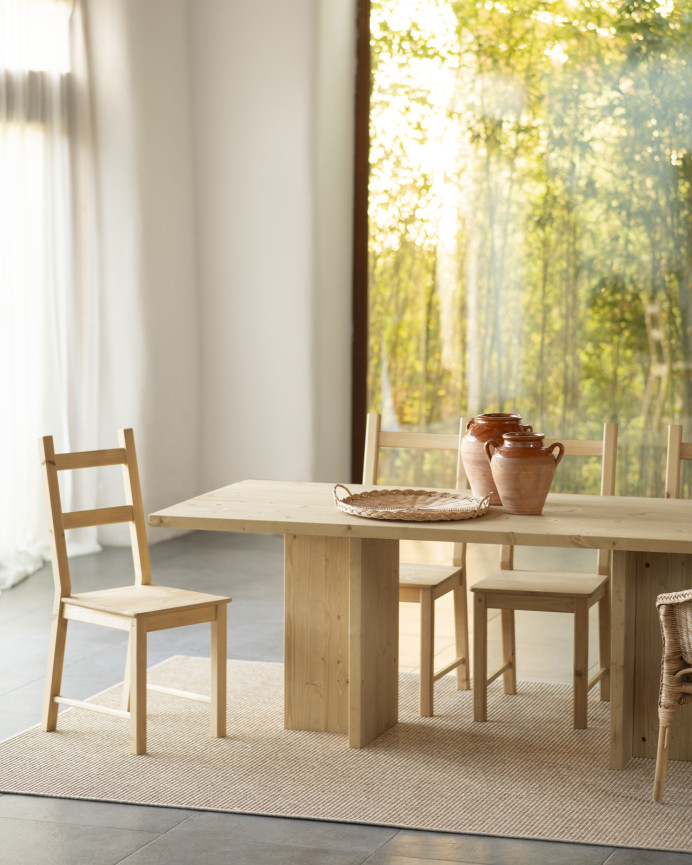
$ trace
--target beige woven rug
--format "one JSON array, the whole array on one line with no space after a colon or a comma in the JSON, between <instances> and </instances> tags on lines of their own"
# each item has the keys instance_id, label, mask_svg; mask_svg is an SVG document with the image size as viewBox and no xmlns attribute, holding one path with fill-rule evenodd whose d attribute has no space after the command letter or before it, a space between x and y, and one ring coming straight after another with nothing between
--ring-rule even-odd
<instances>
[{"instance_id":1,"label":"beige woven rug","mask_svg":"<svg viewBox=\"0 0 692 865\"><path fill-rule=\"evenodd\" d=\"M692 763L671 762L663 806L651 802L654 762L634 759L623 773L607 769L608 706L591 699L589 730L575 732L571 727L571 689L565 685L521 684L517 697L503 696L498 685L490 691L488 724L471 721L471 693L456 691L451 676L438 683L435 719L417 717L417 677L401 675L400 724L363 750L348 750L344 736L283 730L281 664L232 661L229 665L229 731L225 741L208 737L208 706L152 692L149 697L148 756L130 756L126 721L73 709L60 716L59 731L50 735L33 728L0 744L0 790L7 792L376 824L396 827L692 851ZM199 691L208 688L208 660L175 657L150 670L150 682ZM120 686L101 694L97 701L118 705Z\"/></svg>"}]
</instances>

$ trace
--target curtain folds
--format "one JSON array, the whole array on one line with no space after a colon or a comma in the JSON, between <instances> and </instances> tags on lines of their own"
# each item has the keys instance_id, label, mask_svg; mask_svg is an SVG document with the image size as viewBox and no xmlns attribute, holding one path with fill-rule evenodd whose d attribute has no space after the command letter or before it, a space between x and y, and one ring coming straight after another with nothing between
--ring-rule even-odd
<instances>
[{"instance_id":1,"label":"curtain folds","mask_svg":"<svg viewBox=\"0 0 692 865\"><path fill-rule=\"evenodd\" d=\"M98 323L99 271L93 138L90 111L88 66L82 3L59 0L0 0L0 588L11 586L37 569L48 556L48 539L37 445L39 436L53 434L58 451L92 448L98 432ZM96 477L84 477L78 484L66 482L62 492L66 509L95 507ZM86 529L69 538L71 553L97 551L96 530Z\"/></svg>"}]
</instances>

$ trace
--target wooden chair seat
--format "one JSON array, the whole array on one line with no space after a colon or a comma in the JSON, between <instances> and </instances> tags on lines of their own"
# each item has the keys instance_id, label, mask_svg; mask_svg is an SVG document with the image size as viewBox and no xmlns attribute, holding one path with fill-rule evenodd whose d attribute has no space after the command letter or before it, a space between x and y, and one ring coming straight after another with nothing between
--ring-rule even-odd
<instances>
[{"instance_id":1,"label":"wooden chair seat","mask_svg":"<svg viewBox=\"0 0 692 865\"><path fill-rule=\"evenodd\" d=\"M130 719L130 749L133 754L146 754L146 688L211 704L211 735L223 738L226 734L226 678L227 608L230 598L188 590L151 584L151 572L133 432L128 428L119 432L120 448L56 454L51 435L40 440L55 587L48 667L41 723L43 731L52 732L57 728L59 704ZM61 693L67 626L71 620L128 632L129 638L121 709L70 698ZM208 622L211 628L211 695L204 695L146 684L147 636L149 632ZM65 534L69 529L128 522L133 556L133 583L129 585L73 594ZM63 511L58 472L115 465L122 466L126 505L78 511Z\"/></svg>"},{"instance_id":2,"label":"wooden chair seat","mask_svg":"<svg viewBox=\"0 0 692 865\"><path fill-rule=\"evenodd\" d=\"M553 598L559 600L585 599L595 603L608 586L609 577L601 575L577 572L551 572L518 570L506 571L499 570L492 573L474 585L474 591L500 595L510 593L515 599L525 595L529 604L534 599ZM544 605L537 600L538 609L544 609ZM521 608L531 610L531 606Z\"/></svg>"},{"instance_id":3,"label":"wooden chair seat","mask_svg":"<svg viewBox=\"0 0 692 865\"><path fill-rule=\"evenodd\" d=\"M432 590L434 598L440 597L462 583L462 568L451 565L424 563L419 564L413 563L401 563L399 574L400 600L407 600L400 595L410 589L414 590L427 589Z\"/></svg>"},{"instance_id":4,"label":"wooden chair seat","mask_svg":"<svg viewBox=\"0 0 692 865\"><path fill-rule=\"evenodd\" d=\"M66 605L85 608L130 618L157 613L163 613L181 609L204 608L228 601L221 596L151 584L139 586L126 586L75 594L61 599Z\"/></svg>"}]
</instances>

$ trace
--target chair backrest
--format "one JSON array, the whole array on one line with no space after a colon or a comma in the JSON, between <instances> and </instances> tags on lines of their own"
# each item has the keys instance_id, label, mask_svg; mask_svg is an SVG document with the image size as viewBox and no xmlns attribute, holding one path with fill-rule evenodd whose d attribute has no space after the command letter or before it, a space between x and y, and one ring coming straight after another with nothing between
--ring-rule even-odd
<instances>
[{"instance_id":1,"label":"chair backrest","mask_svg":"<svg viewBox=\"0 0 692 865\"><path fill-rule=\"evenodd\" d=\"M43 471L56 593L64 597L71 595L71 582L65 534L69 529L129 522L134 564L135 584L144 585L151 583L151 574L145 520L134 440L133 429L119 430L120 447L104 450L61 453L55 453L53 436L44 436L39 442ZM69 512L63 512L58 477L58 473L63 471L110 466L122 465L126 505Z\"/></svg>"},{"instance_id":2,"label":"chair backrest","mask_svg":"<svg viewBox=\"0 0 692 865\"><path fill-rule=\"evenodd\" d=\"M603 438L594 440L570 440L560 439L564 446L564 457L599 457L601 461L601 476L600 495L614 495L615 489L618 425L613 422L604 423L603 432ZM610 575L611 550L598 550L597 573L601 575ZM501 568L510 570L513 566L513 546L503 546L501 552Z\"/></svg>"},{"instance_id":3,"label":"chair backrest","mask_svg":"<svg viewBox=\"0 0 692 865\"><path fill-rule=\"evenodd\" d=\"M683 429L681 425L669 425L668 434L665 486L665 498L678 498L680 494L682 460L692 460L692 443L682 442Z\"/></svg>"},{"instance_id":4,"label":"chair backrest","mask_svg":"<svg viewBox=\"0 0 692 865\"><path fill-rule=\"evenodd\" d=\"M469 488L461 457L461 443L465 430L465 418L460 418L460 429L458 434L449 434L397 431L389 431L381 429L381 414L370 412L367 416L363 477L363 484L378 484L379 454L381 448L392 448L428 451L432 450L451 451L456 454L456 474L455 488L460 489Z\"/></svg>"},{"instance_id":5,"label":"chair backrest","mask_svg":"<svg viewBox=\"0 0 692 865\"><path fill-rule=\"evenodd\" d=\"M382 430L381 425L381 415L377 413L368 413L366 423L365 452L364 457L363 484L374 485L378 484L380 448L428 451L449 451L455 454L455 488L462 490L468 489L468 484L461 456L461 443L465 431L466 419L460 417L459 434L449 434ZM464 564L465 544L453 543L453 563L460 566ZM397 483L396 479L392 479L388 485Z\"/></svg>"}]
</instances>

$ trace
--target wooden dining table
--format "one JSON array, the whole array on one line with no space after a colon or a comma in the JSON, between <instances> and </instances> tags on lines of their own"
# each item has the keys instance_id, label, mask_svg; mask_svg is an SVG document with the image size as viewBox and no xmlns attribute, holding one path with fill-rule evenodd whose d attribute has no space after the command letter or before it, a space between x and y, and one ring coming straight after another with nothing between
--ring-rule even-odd
<instances>
[{"instance_id":1,"label":"wooden dining table","mask_svg":"<svg viewBox=\"0 0 692 865\"><path fill-rule=\"evenodd\" d=\"M655 604L657 594L692 587L692 500L550 494L540 516L509 515L502 507L491 507L486 515L466 520L426 522L370 519L346 513L336 507L333 483L245 480L192 498L149 515L149 525L166 528L280 534L285 538L284 576L285 592L284 723L287 729L347 733L349 747L361 748L398 722L398 564L401 539L613 550L610 767L621 770L632 756L656 757L657 711L661 639ZM671 740L671 759L692 760L692 726L678 712ZM367 489L350 484L352 494Z\"/></svg>"}]
</instances>

